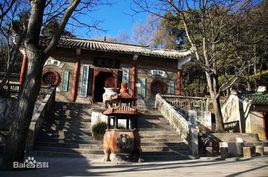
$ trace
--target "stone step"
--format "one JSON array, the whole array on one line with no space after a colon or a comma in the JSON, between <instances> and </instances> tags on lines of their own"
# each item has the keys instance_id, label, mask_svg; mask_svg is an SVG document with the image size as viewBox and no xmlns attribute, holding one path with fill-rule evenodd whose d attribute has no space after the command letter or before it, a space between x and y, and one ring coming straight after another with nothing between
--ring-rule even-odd
<instances>
[{"instance_id":1,"label":"stone step","mask_svg":"<svg viewBox=\"0 0 268 177\"><path fill-rule=\"evenodd\" d=\"M143 146L141 147L143 152L163 152L170 151L174 152L172 151L183 153L187 153L189 150L190 149L186 146L182 147L184 146L175 146L171 147L167 146Z\"/></svg>"},{"instance_id":2,"label":"stone step","mask_svg":"<svg viewBox=\"0 0 268 177\"><path fill-rule=\"evenodd\" d=\"M42 129L49 130L64 129L62 128L69 129L80 129L78 128L86 129L90 129L91 127L91 123L87 122L77 123L73 123L73 124L66 122L68 123L64 122L66 123L58 124L53 124L49 126L43 126Z\"/></svg>"},{"instance_id":3,"label":"stone step","mask_svg":"<svg viewBox=\"0 0 268 177\"><path fill-rule=\"evenodd\" d=\"M151 133L150 132L158 133L162 134L160 133L165 133L169 132L176 133L176 131L170 126L166 127L160 126L156 127L138 127L139 132L147 132Z\"/></svg>"},{"instance_id":4,"label":"stone step","mask_svg":"<svg viewBox=\"0 0 268 177\"><path fill-rule=\"evenodd\" d=\"M56 120L52 122L52 126L68 125L78 126L81 125L90 125L91 123L91 121L90 120L82 121L72 121L60 120Z\"/></svg>"},{"instance_id":5,"label":"stone step","mask_svg":"<svg viewBox=\"0 0 268 177\"><path fill-rule=\"evenodd\" d=\"M44 124L38 137L35 145L35 149L32 153L39 156L75 157L83 157L95 159L97 158L102 159L104 158L102 140L94 140L92 136L91 130L90 109L85 105L68 104L60 103L55 106L56 110L52 121ZM143 157L145 161L155 161L174 160L187 159L190 152L189 148L185 143L181 141L179 134L175 131L166 119L156 110L144 110L146 114L139 118L138 126L140 127L141 145L143 152Z\"/></svg>"},{"instance_id":6,"label":"stone step","mask_svg":"<svg viewBox=\"0 0 268 177\"><path fill-rule=\"evenodd\" d=\"M147 133L142 133L140 134L141 138L163 138L170 139L168 138L173 139L177 139L175 138L179 139L179 135L175 134L157 134L149 133L151 134Z\"/></svg>"},{"instance_id":7,"label":"stone step","mask_svg":"<svg viewBox=\"0 0 268 177\"><path fill-rule=\"evenodd\" d=\"M69 142L84 143L88 143L94 140L92 136L82 137L67 137L69 138L63 137L58 137L54 136L56 137L42 136L38 136L37 141L37 142L41 142L45 141L44 142L48 141L53 142Z\"/></svg>"},{"instance_id":8,"label":"stone step","mask_svg":"<svg viewBox=\"0 0 268 177\"><path fill-rule=\"evenodd\" d=\"M184 142L177 141L179 142L157 142L151 141L145 142L141 141L141 145L144 146L155 146L170 147L179 147L179 146L183 148L185 147L189 148L188 147Z\"/></svg>"},{"instance_id":9,"label":"stone step","mask_svg":"<svg viewBox=\"0 0 268 177\"><path fill-rule=\"evenodd\" d=\"M89 107L88 104L71 103L62 102L55 102L55 107L56 109L54 110L58 110L58 112L62 111L63 110L84 110L82 109L88 110Z\"/></svg>"},{"instance_id":10,"label":"stone step","mask_svg":"<svg viewBox=\"0 0 268 177\"><path fill-rule=\"evenodd\" d=\"M140 119L138 122L138 124L145 124L143 123L150 124L169 124L168 120L167 122L166 119L162 118L154 119L147 118L145 119Z\"/></svg>"},{"instance_id":11,"label":"stone step","mask_svg":"<svg viewBox=\"0 0 268 177\"><path fill-rule=\"evenodd\" d=\"M70 133L68 132L77 133L83 132L85 133L89 133L91 132L91 128L72 127L71 128L67 127L60 127L60 129L56 127L52 126L54 127L48 128L42 128L41 131L45 133L54 133L61 132ZM170 130L170 126L169 129L157 128L139 128L139 134L159 134L178 135L178 133L176 131Z\"/></svg>"},{"instance_id":12,"label":"stone step","mask_svg":"<svg viewBox=\"0 0 268 177\"><path fill-rule=\"evenodd\" d=\"M82 154L102 154L103 152L103 146L95 146L79 148L60 147L48 146L35 146L35 150L47 151L62 152L66 152L70 153L74 152L78 152ZM169 151L183 153L188 153L189 151L189 149L186 145L185 147L179 146L168 147L162 146L141 146L143 152L164 152Z\"/></svg>"},{"instance_id":13,"label":"stone step","mask_svg":"<svg viewBox=\"0 0 268 177\"><path fill-rule=\"evenodd\" d=\"M51 147L55 147L72 148L101 148L103 147L102 142L102 141L95 142L97 141L95 141L94 143L90 142L91 143L68 143L50 142L38 142L35 144L36 146ZM153 147L180 147L183 149L188 149L187 145L181 142L173 143L154 142L147 142L143 143L142 141L141 146L144 147L148 147L146 146Z\"/></svg>"},{"instance_id":14,"label":"stone step","mask_svg":"<svg viewBox=\"0 0 268 177\"><path fill-rule=\"evenodd\" d=\"M141 142L144 143L177 143L182 142L182 140L176 137L174 138L167 138L169 139L165 138L152 138L148 137L150 138L141 138Z\"/></svg>"},{"instance_id":15,"label":"stone step","mask_svg":"<svg viewBox=\"0 0 268 177\"><path fill-rule=\"evenodd\" d=\"M67 143L51 142L37 142L35 145L39 147L41 146L46 147L54 147L71 148L83 148L81 149L86 148L102 148L103 146L101 140L100 142L90 143Z\"/></svg>"},{"instance_id":16,"label":"stone step","mask_svg":"<svg viewBox=\"0 0 268 177\"><path fill-rule=\"evenodd\" d=\"M33 150L35 151L31 151L29 155L35 156L46 157L83 157L91 159L102 159L104 158L104 154L82 154L78 152L57 152L53 151L39 150Z\"/></svg>"},{"instance_id":17,"label":"stone step","mask_svg":"<svg viewBox=\"0 0 268 177\"><path fill-rule=\"evenodd\" d=\"M83 134L91 136L92 132L91 134L91 129L85 128L86 129L82 128L76 128L68 129L64 128L62 129L48 129L50 130L46 129L41 129L39 134L42 135L46 135L44 134L51 135L67 134Z\"/></svg>"},{"instance_id":18,"label":"stone step","mask_svg":"<svg viewBox=\"0 0 268 177\"><path fill-rule=\"evenodd\" d=\"M142 116L138 118L140 121L147 120L162 120L166 121L166 119L161 115L145 115L143 116Z\"/></svg>"},{"instance_id":19,"label":"stone step","mask_svg":"<svg viewBox=\"0 0 268 177\"><path fill-rule=\"evenodd\" d=\"M53 118L53 122L91 122L91 119L89 118L79 118L77 119L69 117L64 118L60 117L56 118Z\"/></svg>"},{"instance_id":20,"label":"stone step","mask_svg":"<svg viewBox=\"0 0 268 177\"><path fill-rule=\"evenodd\" d=\"M76 143L81 144L97 144L103 141L95 140L93 138L85 140L77 139L60 139L54 138L46 139L38 138L36 142L37 143L43 143L41 142L47 143L45 142L50 143L71 143L78 144Z\"/></svg>"},{"instance_id":21,"label":"stone step","mask_svg":"<svg viewBox=\"0 0 268 177\"><path fill-rule=\"evenodd\" d=\"M145 115L141 117L139 117L141 121L142 120L160 120L165 122L168 120L161 115Z\"/></svg>"},{"instance_id":22,"label":"stone step","mask_svg":"<svg viewBox=\"0 0 268 177\"><path fill-rule=\"evenodd\" d=\"M149 127L147 128L154 127L164 127L169 126L171 125L167 122L160 122L162 121L156 122L142 121L143 122L138 122L138 127Z\"/></svg>"},{"instance_id":23,"label":"stone step","mask_svg":"<svg viewBox=\"0 0 268 177\"><path fill-rule=\"evenodd\" d=\"M157 129L161 129L166 131L170 131L170 126L168 125L161 125L163 124L159 125L151 125L147 124L149 125L138 125L138 129L144 131L142 130L146 131L151 129L151 131L157 131Z\"/></svg>"},{"instance_id":24,"label":"stone step","mask_svg":"<svg viewBox=\"0 0 268 177\"><path fill-rule=\"evenodd\" d=\"M77 139L67 139L49 138L44 138L42 139L39 137L36 142L37 143L65 143L82 144L97 144L102 143L102 140L94 140L92 137L85 140ZM141 143L150 143L146 145L150 145L159 143L166 144L177 143L179 144L183 142L181 140L177 138L173 139L169 138L170 139L162 138L141 138Z\"/></svg>"},{"instance_id":25,"label":"stone step","mask_svg":"<svg viewBox=\"0 0 268 177\"><path fill-rule=\"evenodd\" d=\"M78 133L66 132L64 133L50 133L52 134L48 133L48 134L43 133L39 134L38 138L44 139L45 138L50 138L55 139L53 138L66 139L87 139L91 137L92 140L92 134L90 133L84 133L82 132Z\"/></svg>"},{"instance_id":26,"label":"stone step","mask_svg":"<svg viewBox=\"0 0 268 177\"><path fill-rule=\"evenodd\" d=\"M36 145L35 150L45 151L54 152L74 153L87 154L103 154L103 149L102 147L82 148L71 148L59 147L37 146Z\"/></svg>"},{"instance_id":27,"label":"stone step","mask_svg":"<svg viewBox=\"0 0 268 177\"><path fill-rule=\"evenodd\" d=\"M41 131L38 137L39 138L71 138L75 137L85 139L89 138L87 137L92 137L92 134L90 130L86 131L59 131L51 132L53 131L45 132ZM148 138L153 139L158 138L164 139L162 138L169 139L179 139L180 136L175 132L165 132L161 133L157 131L153 131L149 132L148 131L144 132L141 132L139 133L141 138Z\"/></svg>"},{"instance_id":28,"label":"stone step","mask_svg":"<svg viewBox=\"0 0 268 177\"><path fill-rule=\"evenodd\" d=\"M174 130L170 128L171 129L156 128L140 128L139 131L140 134L146 133L151 134L176 134L178 133Z\"/></svg>"},{"instance_id":29,"label":"stone step","mask_svg":"<svg viewBox=\"0 0 268 177\"><path fill-rule=\"evenodd\" d=\"M167 161L186 160L193 159L193 157L189 154L182 154L171 152L143 152L142 157L143 160L144 158L144 162L163 161ZM69 152L56 152L46 151L37 150L30 152L29 156L42 157L83 157L88 159L92 159L97 160L95 159L102 161L104 160L104 154L81 154L77 152L67 153Z\"/></svg>"},{"instance_id":30,"label":"stone step","mask_svg":"<svg viewBox=\"0 0 268 177\"><path fill-rule=\"evenodd\" d=\"M150 136L141 136L141 141L145 143L152 142L156 142L169 143L179 143L183 142L179 137L175 136L171 136L167 138L168 137L154 136L156 137ZM85 140L92 142L94 140L92 136L81 136L76 139L72 138L73 139L67 138L54 136L45 135L47 136L38 136L37 141L42 141L46 142L46 140L51 140L49 141L55 142L59 141L66 140L78 141L82 139ZM103 141L101 140L96 140L99 141Z\"/></svg>"},{"instance_id":31,"label":"stone step","mask_svg":"<svg viewBox=\"0 0 268 177\"><path fill-rule=\"evenodd\" d=\"M193 159L193 158L190 153L186 154L179 153L173 152L145 152L142 154L142 158L143 158L145 162L162 161L171 161L182 160L186 160Z\"/></svg>"},{"instance_id":32,"label":"stone step","mask_svg":"<svg viewBox=\"0 0 268 177\"><path fill-rule=\"evenodd\" d=\"M89 117L79 117L79 118L66 116L60 117L61 116L57 117L54 116L51 120L50 118L50 122L60 122L58 121L63 122L91 122L91 118Z\"/></svg>"}]
</instances>

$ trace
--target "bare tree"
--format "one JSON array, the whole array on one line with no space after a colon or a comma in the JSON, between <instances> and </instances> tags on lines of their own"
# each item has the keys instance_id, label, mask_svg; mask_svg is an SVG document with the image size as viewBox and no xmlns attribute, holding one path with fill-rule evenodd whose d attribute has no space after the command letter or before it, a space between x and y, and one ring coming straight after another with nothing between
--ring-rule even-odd
<instances>
[{"instance_id":1,"label":"bare tree","mask_svg":"<svg viewBox=\"0 0 268 177\"><path fill-rule=\"evenodd\" d=\"M133 29L132 35L133 41L141 45L148 45L152 47L155 47L154 42L155 41L153 41L156 35L157 31L157 30L159 27L159 19L154 17L155 16L149 15L147 18L147 19L146 23L139 23L141 22L136 23Z\"/></svg>"},{"instance_id":2,"label":"bare tree","mask_svg":"<svg viewBox=\"0 0 268 177\"><path fill-rule=\"evenodd\" d=\"M224 132L222 112L221 114L220 98L221 92L231 87L235 82L240 74L248 67L252 65L247 58L243 58L240 53L234 50L228 50L236 45L237 38L239 33L236 28L240 21L248 12L252 6L251 0L235 0L237 1L229 0L224 1L218 0L198 0L194 1L186 0L179 0L175 1L171 0L160 0L155 3L147 0L132 0L136 3L135 13L144 12L148 12L162 18L166 18L163 14L168 11L178 16L180 21L183 25L188 42L194 55L194 59L199 65L205 73L209 92L211 97L214 112L216 119L216 132ZM231 71L233 72L231 76L226 77L226 81L220 85L219 82L219 75L222 68L227 65L232 63L234 61L232 60L239 61L239 68L238 65ZM228 57L225 56L229 53Z\"/></svg>"},{"instance_id":3,"label":"bare tree","mask_svg":"<svg viewBox=\"0 0 268 177\"><path fill-rule=\"evenodd\" d=\"M35 102L37 98L41 85L42 68L47 59L55 49L62 34L73 13L83 13L83 10L92 10L93 7L99 4L99 1L89 0L56 1L38 0L31 0L30 13L27 23L27 28L24 43L24 50L28 60L28 67L26 77L20 97L16 120L12 123L8 137L2 165L5 168L12 168L13 161L23 162L24 154L26 144L26 140ZM41 37L40 36L42 27L51 19L55 17L56 15L60 20L58 28L54 33L48 45L44 48L40 46Z\"/></svg>"},{"instance_id":4,"label":"bare tree","mask_svg":"<svg viewBox=\"0 0 268 177\"><path fill-rule=\"evenodd\" d=\"M15 64L20 55L19 48L21 45L24 39L26 32L25 24L27 17L27 8L21 4L16 0L8 1L9 0L4 0L0 5L0 38L2 43L1 47L2 51L2 55L1 59L4 60L3 65L5 65L4 70L5 67L5 74L0 84L0 90L1 90L8 80L9 76L10 75Z\"/></svg>"}]
</instances>

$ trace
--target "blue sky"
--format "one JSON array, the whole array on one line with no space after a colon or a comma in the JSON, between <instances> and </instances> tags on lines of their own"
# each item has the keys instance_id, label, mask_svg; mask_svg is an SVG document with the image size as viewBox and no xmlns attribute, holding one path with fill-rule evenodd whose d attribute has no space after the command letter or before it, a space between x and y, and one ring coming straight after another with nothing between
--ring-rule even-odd
<instances>
[{"instance_id":1,"label":"blue sky","mask_svg":"<svg viewBox=\"0 0 268 177\"><path fill-rule=\"evenodd\" d=\"M131 0L111 0L112 4L110 5L105 5L99 6L90 14L89 15L93 20L97 20L102 22L98 25L105 31L103 33L102 31L90 33L88 36L87 31L87 29L82 29L80 28L76 30L76 35L79 37L83 37L92 38L108 36L107 37L115 36L120 32L125 32L131 36L132 30L136 22L145 22L148 15L144 13L140 14L136 14L135 16L132 16L133 12L131 9ZM88 17L82 16L84 17L80 17L80 20L85 23L90 23L90 18Z\"/></svg>"}]
</instances>

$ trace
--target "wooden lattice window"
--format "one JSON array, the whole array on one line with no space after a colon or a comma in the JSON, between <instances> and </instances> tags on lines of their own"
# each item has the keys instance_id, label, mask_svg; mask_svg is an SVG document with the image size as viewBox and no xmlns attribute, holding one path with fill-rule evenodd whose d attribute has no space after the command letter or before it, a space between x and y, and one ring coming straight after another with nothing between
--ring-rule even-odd
<instances>
[{"instance_id":1,"label":"wooden lattice window","mask_svg":"<svg viewBox=\"0 0 268 177\"><path fill-rule=\"evenodd\" d=\"M45 85L49 85L58 86L60 82L60 77L59 73L55 72L47 72L43 75L42 80L43 78L43 82Z\"/></svg>"},{"instance_id":2,"label":"wooden lattice window","mask_svg":"<svg viewBox=\"0 0 268 177\"><path fill-rule=\"evenodd\" d=\"M175 94L175 82L173 81L169 81L168 84L168 94Z\"/></svg>"},{"instance_id":3,"label":"wooden lattice window","mask_svg":"<svg viewBox=\"0 0 268 177\"><path fill-rule=\"evenodd\" d=\"M67 93L68 89L69 77L69 71L65 70L64 69L62 81L62 86L61 87L62 91L66 91Z\"/></svg>"},{"instance_id":4,"label":"wooden lattice window","mask_svg":"<svg viewBox=\"0 0 268 177\"><path fill-rule=\"evenodd\" d=\"M146 79L145 78L141 78L140 81L140 93L141 97L144 97L142 98L146 97Z\"/></svg>"},{"instance_id":5,"label":"wooden lattice window","mask_svg":"<svg viewBox=\"0 0 268 177\"><path fill-rule=\"evenodd\" d=\"M89 73L89 69L90 69L88 65L83 65L82 68L81 80L80 84L81 82L80 91L80 96L83 97L87 97L88 91L88 85Z\"/></svg>"}]
</instances>

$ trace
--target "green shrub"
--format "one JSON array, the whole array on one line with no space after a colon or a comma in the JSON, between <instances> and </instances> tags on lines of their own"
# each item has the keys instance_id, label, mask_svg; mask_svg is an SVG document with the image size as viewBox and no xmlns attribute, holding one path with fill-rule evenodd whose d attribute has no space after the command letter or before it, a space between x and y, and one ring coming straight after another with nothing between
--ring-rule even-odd
<instances>
[{"instance_id":1,"label":"green shrub","mask_svg":"<svg viewBox=\"0 0 268 177\"><path fill-rule=\"evenodd\" d=\"M107 128L107 124L104 122L100 122L96 124L94 125L93 125L92 129L93 137L96 139L102 138L105 133L105 132Z\"/></svg>"}]
</instances>

